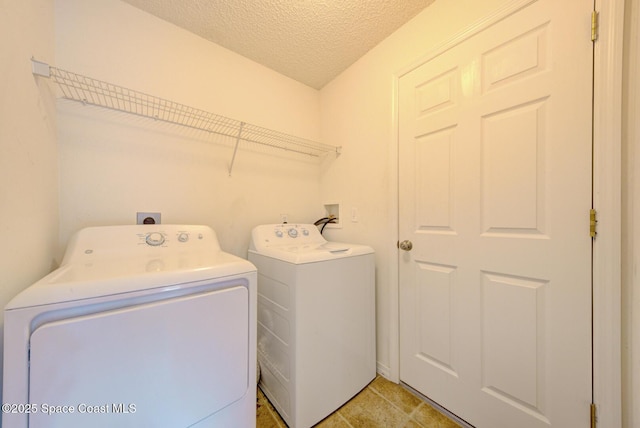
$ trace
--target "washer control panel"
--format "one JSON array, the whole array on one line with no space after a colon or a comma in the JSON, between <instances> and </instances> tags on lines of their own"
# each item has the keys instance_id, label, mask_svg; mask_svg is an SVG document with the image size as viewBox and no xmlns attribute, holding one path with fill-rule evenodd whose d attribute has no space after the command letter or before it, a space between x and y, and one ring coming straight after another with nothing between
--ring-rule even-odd
<instances>
[{"instance_id":1,"label":"washer control panel","mask_svg":"<svg viewBox=\"0 0 640 428\"><path fill-rule=\"evenodd\" d=\"M312 244L317 243L321 244L326 242L315 225L311 224L271 224L269 225L263 225L255 227L252 233L252 245L260 246L301 245Z\"/></svg>"},{"instance_id":2,"label":"washer control panel","mask_svg":"<svg viewBox=\"0 0 640 428\"><path fill-rule=\"evenodd\" d=\"M285 224L280 225L275 225L274 232L276 238L285 238L285 236L295 240L298 239L303 240L311 235L311 226L317 233L317 229L315 226L294 224L293 225Z\"/></svg>"}]
</instances>

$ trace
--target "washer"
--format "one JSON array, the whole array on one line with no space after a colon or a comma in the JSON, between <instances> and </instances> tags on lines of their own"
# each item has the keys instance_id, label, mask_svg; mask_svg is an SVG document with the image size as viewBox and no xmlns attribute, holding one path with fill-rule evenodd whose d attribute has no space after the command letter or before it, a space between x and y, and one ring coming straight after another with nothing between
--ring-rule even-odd
<instances>
[{"instance_id":1,"label":"washer","mask_svg":"<svg viewBox=\"0 0 640 428\"><path fill-rule=\"evenodd\" d=\"M368 246L328 242L324 239L314 224L273 224L259 226L253 229L248 258L258 269L258 359L261 369L260 387L290 428L304 428L312 426L334 411L364 388L376 376L375 333L375 271L373 250Z\"/></svg>"},{"instance_id":2,"label":"washer","mask_svg":"<svg viewBox=\"0 0 640 428\"><path fill-rule=\"evenodd\" d=\"M175 225L139 225L85 228L72 237L60 268L17 295L5 308L4 349L3 426L12 428L97 427L255 427L256 378L256 268L246 260L221 251L215 232L207 226Z\"/></svg>"}]
</instances>

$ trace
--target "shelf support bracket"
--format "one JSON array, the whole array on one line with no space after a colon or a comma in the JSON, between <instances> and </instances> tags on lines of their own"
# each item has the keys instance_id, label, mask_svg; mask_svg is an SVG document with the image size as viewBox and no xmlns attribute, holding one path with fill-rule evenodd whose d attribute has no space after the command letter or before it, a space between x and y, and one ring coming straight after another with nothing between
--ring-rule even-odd
<instances>
[{"instance_id":1,"label":"shelf support bracket","mask_svg":"<svg viewBox=\"0 0 640 428\"><path fill-rule=\"evenodd\" d=\"M242 131L245 124L245 122L241 122L236 139L236 141L231 161L229 168L229 176L231 176L232 171L240 140L241 140Z\"/></svg>"},{"instance_id":2,"label":"shelf support bracket","mask_svg":"<svg viewBox=\"0 0 640 428\"><path fill-rule=\"evenodd\" d=\"M32 63L32 74L48 78L50 77L50 66L46 63L38 61L33 58L31 59Z\"/></svg>"}]
</instances>

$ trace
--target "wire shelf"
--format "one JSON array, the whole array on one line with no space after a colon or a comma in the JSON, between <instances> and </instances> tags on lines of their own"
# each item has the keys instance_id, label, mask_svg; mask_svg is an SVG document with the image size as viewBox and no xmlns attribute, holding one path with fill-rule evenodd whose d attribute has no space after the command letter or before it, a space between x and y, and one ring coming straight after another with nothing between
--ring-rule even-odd
<instances>
[{"instance_id":1,"label":"wire shelf","mask_svg":"<svg viewBox=\"0 0 640 428\"><path fill-rule=\"evenodd\" d=\"M330 153L340 154L340 147L320 143L226 117L117 85L54 67L32 59L34 74L49 78L58 85L64 98L85 104L106 108L225 136L234 138L236 143L229 171L231 175L239 140L315 157Z\"/></svg>"}]
</instances>

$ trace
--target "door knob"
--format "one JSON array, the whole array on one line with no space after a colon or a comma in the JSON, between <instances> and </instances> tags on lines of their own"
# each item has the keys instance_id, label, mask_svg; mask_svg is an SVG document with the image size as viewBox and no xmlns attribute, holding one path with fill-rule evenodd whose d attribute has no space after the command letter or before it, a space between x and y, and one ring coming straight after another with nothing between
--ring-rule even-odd
<instances>
[{"instance_id":1,"label":"door knob","mask_svg":"<svg viewBox=\"0 0 640 428\"><path fill-rule=\"evenodd\" d=\"M411 251L413 246L412 242L408 240L403 240L405 241L400 242L398 246L401 249L405 251Z\"/></svg>"}]
</instances>

